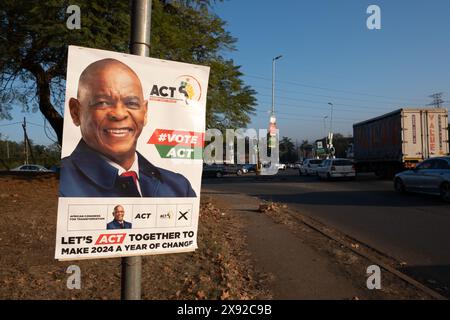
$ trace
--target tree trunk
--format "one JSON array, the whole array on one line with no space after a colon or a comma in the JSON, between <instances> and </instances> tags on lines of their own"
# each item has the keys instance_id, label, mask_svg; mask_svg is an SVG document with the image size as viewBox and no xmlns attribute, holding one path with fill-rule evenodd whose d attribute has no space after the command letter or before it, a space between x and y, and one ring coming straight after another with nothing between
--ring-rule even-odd
<instances>
[{"instance_id":1,"label":"tree trunk","mask_svg":"<svg viewBox=\"0 0 450 320\"><path fill-rule=\"evenodd\" d=\"M55 109L51 102L50 85L50 80L46 72L39 66L36 66L32 72L36 78L37 88L37 92L39 99L39 108L41 112L49 122L56 134L58 139L58 143L62 146L63 122L63 118Z\"/></svg>"}]
</instances>

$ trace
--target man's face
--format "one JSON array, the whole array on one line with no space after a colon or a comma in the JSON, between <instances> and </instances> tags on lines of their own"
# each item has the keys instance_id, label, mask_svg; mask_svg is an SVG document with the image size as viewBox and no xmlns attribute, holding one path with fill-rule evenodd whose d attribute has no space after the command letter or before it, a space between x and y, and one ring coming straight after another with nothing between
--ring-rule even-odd
<instances>
[{"instance_id":1,"label":"man's face","mask_svg":"<svg viewBox=\"0 0 450 320\"><path fill-rule=\"evenodd\" d=\"M80 85L78 99L70 99L71 113L74 123L80 126L82 137L89 146L112 160L134 157L137 140L147 120L147 101L144 101L141 84L139 80L135 74L123 66L114 63L92 71Z\"/></svg>"},{"instance_id":2,"label":"man's face","mask_svg":"<svg viewBox=\"0 0 450 320\"><path fill-rule=\"evenodd\" d=\"M113 213L115 221L122 222L124 217L124 208L121 206L117 206L119 207L116 207Z\"/></svg>"}]
</instances>

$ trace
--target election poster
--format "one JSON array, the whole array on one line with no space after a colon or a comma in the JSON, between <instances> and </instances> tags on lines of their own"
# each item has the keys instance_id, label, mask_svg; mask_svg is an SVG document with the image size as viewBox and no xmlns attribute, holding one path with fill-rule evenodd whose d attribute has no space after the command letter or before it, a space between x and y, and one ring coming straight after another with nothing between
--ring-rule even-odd
<instances>
[{"instance_id":1,"label":"election poster","mask_svg":"<svg viewBox=\"0 0 450 320\"><path fill-rule=\"evenodd\" d=\"M66 260L119 257L183 252L194 251L197 247L197 236L205 128L206 101L209 73L209 67L87 48L69 46L68 58L61 167L60 178L55 259Z\"/></svg>"}]
</instances>

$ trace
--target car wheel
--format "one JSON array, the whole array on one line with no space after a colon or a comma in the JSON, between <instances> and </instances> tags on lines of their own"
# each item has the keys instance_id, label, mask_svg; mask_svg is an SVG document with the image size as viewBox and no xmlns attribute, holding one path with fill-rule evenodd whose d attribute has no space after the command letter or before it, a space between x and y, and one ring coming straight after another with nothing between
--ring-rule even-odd
<instances>
[{"instance_id":1,"label":"car wheel","mask_svg":"<svg viewBox=\"0 0 450 320\"><path fill-rule=\"evenodd\" d=\"M216 171L216 176L217 178L221 178L223 176L222 172L218 171L217 173Z\"/></svg>"},{"instance_id":2,"label":"car wheel","mask_svg":"<svg viewBox=\"0 0 450 320\"><path fill-rule=\"evenodd\" d=\"M241 176L243 174L242 170L238 170L237 173L238 176Z\"/></svg>"},{"instance_id":3,"label":"car wheel","mask_svg":"<svg viewBox=\"0 0 450 320\"><path fill-rule=\"evenodd\" d=\"M405 191L405 187L403 181L399 178L397 178L394 182L394 188L397 192L402 193L406 192Z\"/></svg>"},{"instance_id":4,"label":"car wheel","mask_svg":"<svg viewBox=\"0 0 450 320\"><path fill-rule=\"evenodd\" d=\"M326 178L327 180L331 180L331 176L328 172Z\"/></svg>"},{"instance_id":5,"label":"car wheel","mask_svg":"<svg viewBox=\"0 0 450 320\"><path fill-rule=\"evenodd\" d=\"M447 202L450 202L450 184L448 183L443 183L440 189L440 194L442 199Z\"/></svg>"}]
</instances>

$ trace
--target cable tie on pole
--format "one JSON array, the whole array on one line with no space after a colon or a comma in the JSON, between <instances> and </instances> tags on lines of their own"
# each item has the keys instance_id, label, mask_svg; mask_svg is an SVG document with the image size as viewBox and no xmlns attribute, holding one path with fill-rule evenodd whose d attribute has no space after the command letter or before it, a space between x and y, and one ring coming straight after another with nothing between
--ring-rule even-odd
<instances>
[{"instance_id":1,"label":"cable tie on pole","mask_svg":"<svg viewBox=\"0 0 450 320\"><path fill-rule=\"evenodd\" d=\"M130 49L133 45L138 44L144 45L147 46L150 50L150 44L143 42L134 42L130 44Z\"/></svg>"}]
</instances>

